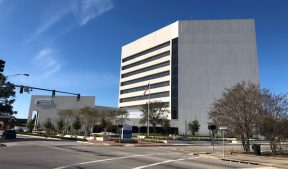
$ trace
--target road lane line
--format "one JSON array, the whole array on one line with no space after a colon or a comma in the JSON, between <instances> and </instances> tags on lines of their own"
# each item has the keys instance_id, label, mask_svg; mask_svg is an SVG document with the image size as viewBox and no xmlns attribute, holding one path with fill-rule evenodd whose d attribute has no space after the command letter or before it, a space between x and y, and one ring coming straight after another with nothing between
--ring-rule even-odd
<instances>
[{"instance_id":1,"label":"road lane line","mask_svg":"<svg viewBox=\"0 0 288 169\"><path fill-rule=\"evenodd\" d=\"M164 164L173 162L178 161L189 160L198 158L200 157L195 157L186 159L181 159L169 160L160 162L154 163L148 165L140 166L132 169L141 169L154 166Z\"/></svg>"},{"instance_id":2,"label":"road lane line","mask_svg":"<svg viewBox=\"0 0 288 169\"><path fill-rule=\"evenodd\" d=\"M172 152L168 153L149 154L137 155L128 156L113 158L98 160L84 162L78 163L73 164L59 167L53 169L63 169L74 166L81 165L89 164L93 163L97 163L107 161L109 161L123 159L137 157L149 156L158 155L173 154L181 154L179 153L173 153L175 152L171 153Z\"/></svg>"}]
</instances>

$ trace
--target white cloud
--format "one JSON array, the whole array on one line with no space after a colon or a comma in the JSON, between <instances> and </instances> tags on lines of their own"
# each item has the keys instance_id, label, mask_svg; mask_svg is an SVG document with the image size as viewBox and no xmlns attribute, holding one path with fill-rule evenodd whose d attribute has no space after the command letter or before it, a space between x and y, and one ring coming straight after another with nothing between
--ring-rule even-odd
<instances>
[{"instance_id":1,"label":"white cloud","mask_svg":"<svg viewBox=\"0 0 288 169\"><path fill-rule=\"evenodd\" d=\"M51 49L42 49L33 59L33 63L38 72L40 73L43 78L47 78L47 77L51 76L56 73L61 69L61 65L58 59L57 58L57 54L55 50Z\"/></svg>"},{"instance_id":2,"label":"white cloud","mask_svg":"<svg viewBox=\"0 0 288 169\"><path fill-rule=\"evenodd\" d=\"M63 20L68 18L72 16L73 22L66 27L64 28L57 28L63 31L59 34L63 34L68 32L72 30L73 29L81 27L85 25L91 21L92 20L100 16L114 7L114 5L111 0L68 0L64 1L60 1L64 3L63 5L52 4L51 8L49 8L45 11L42 13L47 15L43 17L42 22L36 30L31 35L31 36L24 41L24 44L29 43L39 36L40 34L44 33L50 29L56 27L57 30L56 24L61 22Z\"/></svg>"},{"instance_id":3,"label":"white cloud","mask_svg":"<svg viewBox=\"0 0 288 169\"><path fill-rule=\"evenodd\" d=\"M74 3L72 9L73 14L79 25L80 26L82 26L86 24L90 21L106 12L113 8L113 3L110 1L112 0L78 0L78 3Z\"/></svg>"}]
</instances>

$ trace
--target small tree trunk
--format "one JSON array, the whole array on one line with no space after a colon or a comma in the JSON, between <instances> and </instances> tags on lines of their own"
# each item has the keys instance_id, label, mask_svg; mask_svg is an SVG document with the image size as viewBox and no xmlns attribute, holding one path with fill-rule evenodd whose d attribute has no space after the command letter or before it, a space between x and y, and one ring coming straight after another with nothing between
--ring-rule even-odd
<instances>
[{"instance_id":1,"label":"small tree trunk","mask_svg":"<svg viewBox=\"0 0 288 169\"><path fill-rule=\"evenodd\" d=\"M156 128L154 124L153 127L153 133L155 137L155 133L156 131L155 130Z\"/></svg>"},{"instance_id":2,"label":"small tree trunk","mask_svg":"<svg viewBox=\"0 0 288 169\"><path fill-rule=\"evenodd\" d=\"M246 152L250 152L250 142L249 137L245 138L247 139L246 150Z\"/></svg>"}]
</instances>

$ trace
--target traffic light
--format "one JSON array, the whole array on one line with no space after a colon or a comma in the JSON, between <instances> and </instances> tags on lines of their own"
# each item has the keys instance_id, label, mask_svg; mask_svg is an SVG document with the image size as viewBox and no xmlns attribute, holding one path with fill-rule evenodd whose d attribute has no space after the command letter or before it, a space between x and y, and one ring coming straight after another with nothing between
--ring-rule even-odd
<instances>
[{"instance_id":1,"label":"traffic light","mask_svg":"<svg viewBox=\"0 0 288 169\"><path fill-rule=\"evenodd\" d=\"M22 94L24 89L24 86L22 84L20 87L20 94Z\"/></svg>"},{"instance_id":2,"label":"traffic light","mask_svg":"<svg viewBox=\"0 0 288 169\"><path fill-rule=\"evenodd\" d=\"M0 72L2 73L4 70L5 65L5 61L1 60L0 61Z\"/></svg>"},{"instance_id":3,"label":"traffic light","mask_svg":"<svg viewBox=\"0 0 288 169\"><path fill-rule=\"evenodd\" d=\"M77 101L80 101L80 94L77 94Z\"/></svg>"},{"instance_id":4,"label":"traffic light","mask_svg":"<svg viewBox=\"0 0 288 169\"><path fill-rule=\"evenodd\" d=\"M55 98L55 95L56 91L54 90L52 90L52 98Z\"/></svg>"}]
</instances>

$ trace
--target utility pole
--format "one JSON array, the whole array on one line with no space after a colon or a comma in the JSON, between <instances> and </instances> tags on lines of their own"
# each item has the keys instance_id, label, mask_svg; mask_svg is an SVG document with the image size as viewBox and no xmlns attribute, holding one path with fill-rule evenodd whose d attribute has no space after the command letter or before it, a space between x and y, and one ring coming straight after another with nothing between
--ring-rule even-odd
<instances>
[{"instance_id":1,"label":"utility pole","mask_svg":"<svg viewBox=\"0 0 288 169\"><path fill-rule=\"evenodd\" d=\"M187 121L185 119L185 135L187 141Z\"/></svg>"}]
</instances>

